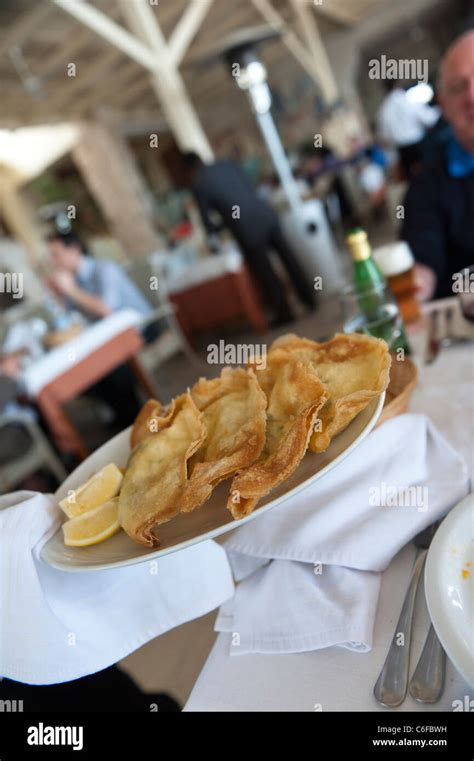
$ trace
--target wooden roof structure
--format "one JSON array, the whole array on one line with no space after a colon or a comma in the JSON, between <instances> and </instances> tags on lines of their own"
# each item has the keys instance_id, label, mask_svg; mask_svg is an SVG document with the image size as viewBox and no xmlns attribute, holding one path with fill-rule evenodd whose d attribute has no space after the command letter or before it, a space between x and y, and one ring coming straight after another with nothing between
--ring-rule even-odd
<instances>
[{"instance_id":1,"label":"wooden roof structure","mask_svg":"<svg viewBox=\"0 0 474 761\"><path fill-rule=\"evenodd\" d=\"M280 35L263 46L262 57L269 68L285 64L290 54L312 75L320 91L334 99L334 87L321 39L342 27L358 24L387 0L230 0L84 0L3 0L0 4L0 79L1 93L0 128L78 120L106 114L110 121L129 124L131 130L145 124L165 125L169 117L158 98L150 71L139 60L139 46L153 42L152 38L137 40L131 15L143 3L159 23L159 30L193 104L201 118L205 115L206 129L228 113L229 107L222 102L235 89L224 64L218 61L204 62L206 53L227 35L241 28L265 24L280 31ZM71 10L80 6L97 11L130 37L135 33L135 58L72 15Z\"/></svg>"}]
</instances>

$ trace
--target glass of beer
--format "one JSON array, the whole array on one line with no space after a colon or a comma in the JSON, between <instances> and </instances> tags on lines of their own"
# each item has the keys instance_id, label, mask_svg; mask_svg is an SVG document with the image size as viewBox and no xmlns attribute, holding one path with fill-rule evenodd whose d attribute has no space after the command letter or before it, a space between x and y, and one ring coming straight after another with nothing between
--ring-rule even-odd
<instances>
[{"instance_id":1,"label":"glass of beer","mask_svg":"<svg viewBox=\"0 0 474 761\"><path fill-rule=\"evenodd\" d=\"M404 322L409 323L420 319L420 311L417 299L414 278L414 269L415 261L411 250L405 241L398 241L379 248L373 251L373 257L386 279L391 290L395 296Z\"/></svg>"}]
</instances>

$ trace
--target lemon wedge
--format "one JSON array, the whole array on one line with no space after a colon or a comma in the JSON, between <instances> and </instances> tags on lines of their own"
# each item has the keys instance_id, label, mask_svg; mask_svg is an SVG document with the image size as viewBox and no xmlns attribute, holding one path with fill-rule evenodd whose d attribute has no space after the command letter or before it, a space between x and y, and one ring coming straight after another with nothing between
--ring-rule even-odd
<instances>
[{"instance_id":1,"label":"lemon wedge","mask_svg":"<svg viewBox=\"0 0 474 761\"><path fill-rule=\"evenodd\" d=\"M112 463L104 467L90 478L87 482L76 489L69 492L67 497L59 502L59 506L70 519L81 515L103 504L114 497L119 493L123 479L123 475L121 471L115 464Z\"/></svg>"},{"instance_id":2,"label":"lemon wedge","mask_svg":"<svg viewBox=\"0 0 474 761\"><path fill-rule=\"evenodd\" d=\"M118 496L107 502L65 522L62 527L64 535L64 541L67 546L71 546L82 547L100 543L115 534L120 528L118 516Z\"/></svg>"}]
</instances>

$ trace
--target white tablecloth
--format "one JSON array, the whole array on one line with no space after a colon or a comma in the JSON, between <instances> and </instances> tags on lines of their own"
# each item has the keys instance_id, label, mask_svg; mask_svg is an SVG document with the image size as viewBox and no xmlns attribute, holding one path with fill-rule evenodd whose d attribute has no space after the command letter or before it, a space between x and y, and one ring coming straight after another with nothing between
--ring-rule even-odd
<instances>
[{"instance_id":1,"label":"white tablecloth","mask_svg":"<svg viewBox=\"0 0 474 761\"><path fill-rule=\"evenodd\" d=\"M401 551L383 575L372 650L365 654L351 652L338 647L295 655L250 655L235 657L229 656L230 634L220 634L188 701L185 711L385 711L373 698L372 689L385 659L408 585L415 553L411 544ZM472 343L443 349L433 364L425 368L419 360L420 380L412 401L411 411L425 413L466 460L472 480L474 460L472 438L474 415L474 351ZM398 711L453 711L453 701L474 697L468 686L448 661L445 692L439 703L432 705L417 704L409 695ZM429 619L421 583L414 620L411 670L413 670L421 652L429 626ZM423 356L424 334L418 334L411 339L419 356Z\"/></svg>"},{"instance_id":2,"label":"white tablecloth","mask_svg":"<svg viewBox=\"0 0 474 761\"><path fill-rule=\"evenodd\" d=\"M409 581L415 550L410 546L403 549L383 576L372 650L368 653L355 653L343 648L335 648L293 655L249 655L233 657L229 655L231 634L220 634L188 701L185 711L386 711L373 698L372 689L385 659ZM448 661L445 692L441 701L433 705L420 705L409 696L397 711L453 711L453 700L464 700L464 696L473 697L467 685ZM421 652L429 625L429 618L420 587L415 617L411 661L413 669Z\"/></svg>"},{"instance_id":3,"label":"white tablecloth","mask_svg":"<svg viewBox=\"0 0 474 761\"><path fill-rule=\"evenodd\" d=\"M201 258L181 271L171 272L166 276L166 287L169 294L174 294L229 274L233 274L240 271L243 265L243 258L238 248L234 244L229 244L221 253Z\"/></svg>"},{"instance_id":4,"label":"white tablecloth","mask_svg":"<svg viewBox=\"0 0 474 761\"><path fill-rule=\"evenodd\" d=\"M108 316L83 330L80 334L63 345L53 349L27 367L22 375L22 381L29 396L36 397L46 385L84 359L90 354L121 333L131 327L137 327L141 320L141 315L136 311L129 309L124 309Z\"/></svg>"}]
</instances>

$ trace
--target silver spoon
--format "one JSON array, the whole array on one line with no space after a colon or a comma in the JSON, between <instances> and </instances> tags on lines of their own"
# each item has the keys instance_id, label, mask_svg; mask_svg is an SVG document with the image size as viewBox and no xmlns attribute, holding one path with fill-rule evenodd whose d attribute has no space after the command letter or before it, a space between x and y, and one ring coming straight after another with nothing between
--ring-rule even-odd
<instances>
[{"instance_id":1,"label":"silver spoon","mask_svg":"<svg viewBox=\"0 0 474 761\"><path fill-rule=\"evenodd\" d=\"M420 703L436 703L440 698L444 690L446 655L432 624L431 624L421 655L414 673L409 684L409 691L411 696Z\"/></svg>"}]
</instances>

